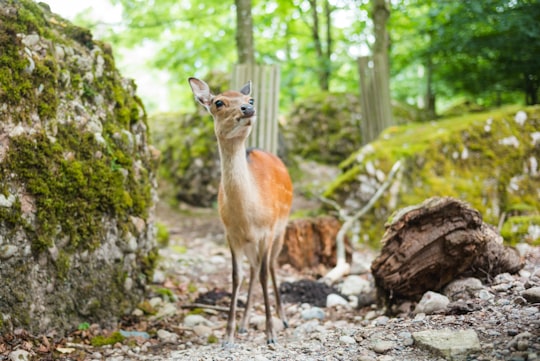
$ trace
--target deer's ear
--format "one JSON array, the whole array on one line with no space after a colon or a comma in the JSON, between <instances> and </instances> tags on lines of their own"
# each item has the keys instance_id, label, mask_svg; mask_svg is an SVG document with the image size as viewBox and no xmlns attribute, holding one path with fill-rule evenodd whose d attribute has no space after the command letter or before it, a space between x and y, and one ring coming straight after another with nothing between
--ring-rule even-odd
<instances>
[{"instance_id":1,"label":"deer's ear","mask_svg":"<svg viewBox=\"0 0 540 361\"><path fill-rule=\"evenodd\" d=\"M208 84L201 80L193 77L190 77L188 80L195 98L199 103L207 108L211 105L211 102L213 97L210 91Z\"/></svg>"},{"instance_id":2,"label":"deer's ear","mask_svg":"<svg viewBox=\"0 0 540 361\"><path fill-rule=\"evenodd\" d=\"M241 88L240 93L244 94L245 95L250 95L251 93L251 80L250 80Z\"/></svg>"}]
</instances>

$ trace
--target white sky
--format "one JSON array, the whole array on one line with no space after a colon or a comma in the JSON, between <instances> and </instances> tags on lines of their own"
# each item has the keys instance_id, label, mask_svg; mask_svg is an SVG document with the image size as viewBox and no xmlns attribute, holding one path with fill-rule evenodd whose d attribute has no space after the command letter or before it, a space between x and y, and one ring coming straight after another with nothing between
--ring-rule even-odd
<instances>
[{"instance_id":1,"label":"white sky","mask_svg":"<svg viewBox=\"0 0 540 361\"><path fill-rule=\"evenodd\" d=\"M169 102L169 91L167 84L169 76L166 72L145 68L145 63L149 60L149 56L155 51L149 51L152 44L144 46L140 46L133 49L113 49L116 55L116 65L120 72L123 76L135 79L138 88L137 93L146 105L147 111L160 112L172 110ZM86 20L87 19L106 24L117 25L122 21L122 6L114 6L107 0L41 0L50 6L51 11L71 21L79 14L83 14ZM94 38L99 36L94 33Z\"/></svg>"},{"instance_id":2,"label":"white sky","mask_svg":"<svg viewBox=\"0 0 540 361\"><path fill-rule=\"evenodd\" d=\"M107 23L116 23L120 22L122 14L122 10L120 6L114 6L107 0L42 0L50 6L52 12L56 13L69 20L73 20L76 15L83 12L88 13L84 16Z\"/></svg>"}]
</instances>

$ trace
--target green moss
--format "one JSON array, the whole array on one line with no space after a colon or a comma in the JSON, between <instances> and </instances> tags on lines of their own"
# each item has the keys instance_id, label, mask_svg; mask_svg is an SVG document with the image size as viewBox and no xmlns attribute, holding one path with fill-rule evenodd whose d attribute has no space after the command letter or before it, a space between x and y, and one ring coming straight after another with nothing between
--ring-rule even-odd
<instances>
[{"instance_id":1,"label":"green moss","mask_svg":"<svg viewBox=\"0 0 540 361\"><path fill-rule=\"evenodd\" d=\"M398 182L399 190L391 200L389 194L382 197L361 221L361 238L376 246L384 233L383 224L395 209L420 203L431 196L450 196L467 201L482 214L485 221L492 224L498 224L502 212L513 212L517 209L540 212L537 191L540 187L540 179L525 172L530 158L540 159L540 148L531 142L530 134L540 129L540 107L530 107L525 109L529 119L521 126L514 119L516 112L524 109L515 106L480 114L472 114L461 117L442 120L438 122L410 124L388 128L379 138L341 163L342 174L325 189L324 196L342 203L350 199L362 204L368 200L355 198L361 183L369 179L374 188L380 187L383 182L368 171L371 167L388 174L395 161L402 160L402 171ZM503 140L513 137L518 141L518 146L503 144Z\"/></svg>"},{"instance_id":2,"label":"green moss","mask_svg":"<svg viewBox=\"0 0 540 361\"><path fill-rule=\"evenodd\" d=\"M125 338L120 332L116 331L107 336L99 335L98 335L92 338L90 342L92 346L97 347L99 347L107 345L115 345L113 344L124 342Z\"/></svg>"},{"instance_id":3,"label":"green moss","mask_svg":"<svg viewBox=\"0 0 540 361\"><path fill-rule=\"evenodd\" d=\"M156 224L157 232L157 242L160 247L163 248L167 247L169 243L170 237L169 231L166 225L162 224L164 223L157 222Z\"/></svg>"},{"instance_id":4,"label":"green moss","mask_svg":"<svg viewBox=\"0 0 540 361\"><path fill-rule=\"evenodd\" d=\"M138 306L139 309L145 313L143 314L149 315L153 315L157 314L157 310L152 306L148 300L144 300L146 301L141 302Z\"/></svg>"}]
</instances>

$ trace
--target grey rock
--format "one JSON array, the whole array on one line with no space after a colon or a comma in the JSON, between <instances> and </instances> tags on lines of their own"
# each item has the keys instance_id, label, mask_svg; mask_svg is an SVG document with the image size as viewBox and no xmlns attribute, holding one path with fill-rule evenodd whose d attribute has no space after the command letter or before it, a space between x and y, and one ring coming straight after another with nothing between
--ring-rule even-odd
<instances>
[{"instance_id":1,"label":"grey rock","mask_svg":"<svg viewBox=\"0 0 540 361\"><path fill-rule=\"evenodd\" d=\"M195 333L197 335L201 337L207 337L211 335L212 333L212 328L209 327L204 325L196 325L193 329L193 330Z\"/></svg>"},{"instance_id":2,"label":"grey rock","mask_svg":"<svg viewBox=\"0 0 540 361\"><path fill-rule=\"evenodd\" d=\"M521 293L521 296L531 303L540 303L540 286L536 287L532 287L526 290Z\"/></svg>"},{"instance_id":3,"label":"grey rock","mask_svg":"<svg viewBox=\"0 0 540 361\"><path fill-rule=\"evenodd\" d=\"M454 331L454 330L443 329L445 330L431 330L416 332L412 334L412 336L416 344L432 351L450 360L466 360L468 355L481 350L479 339L475 331L471 329Z\"/></svg>"},{"instance_id":4,"label":"grey rock","mask_svg":"<svg viewBox=\"0 0 540 361\"><path fill-rule=\"evenodd\" d=\"M6 260L12 257L17 253L18 249L16 246L12 245L1 245L0 248L0 259L2 260Z\"/></svg>"},{"instance_id":5,"label":"grey rock","mask_svg":"<svg viewBox=\"0 0 540 361\"><path fill-rule=\"evenodd\" d=\"M438 293L430 291L427 291L423 296L415 308L414 313L417 314L422 313L427 314L431 314L443 311L446 309L450 301L449 301L448 297Z\"/></svg>"},{"instance_id":6,"label":"grey rock","mask_svg":"<svg viewBox=\"0 0 540 361\"><path fill-rule=\"evenodd\" d=\"M346 344L356 344L356 340L352 337L350 336L344 335L339 338L339 340L340 342Z\"/></svg>"},{"instance_id":7,"label":"grey rock","mask_svg":"<svg viewBox=\"0 0 540 361\"><path fill-rule=\"evenodd\" d=\"M313 307L309 309L307 309L302 311L301 314L302 319L307 320L316 319L323 320L325 317L325 311L318 307Z\"/></svg>"},{"instance_id":8,"label":"grey rock","mask_svg":"<svg viewBox=\"0 0 540 361\"><path fill-rule=\"evenodd\" d=\"M366 293L370 291L371 287L369 281L360 276L354 275L346 277L341 286L341 293L344 295L356 295L362 293Z\"/></svg>"},{"instance_id":9,"label":"grey rock","mask_svg":"<svg viewBox=\"0 0 540 361\"><path fill-rule=\"evenodd\" d=\"M460 299L467 300L474 297L479 291L483 289L482 282L476 278L470 277L468 278L456 280L447 285L444 289L443 293L450 299L456 301Z\"/></svg>"},{"instance_id":10,"label":"grey rock","mask_svg":"<svg viewBox=\"0 0 540 361\"><path fill-rule=\"evenodd\" d=\"M157 336L158 338L161 342L175 344L178 340L178 335L176 334L163 329L161 329L157 331Z\"/></svg>"},{"instance_id":11,"label":"grey rock","mask_svg":"<svg viewBox=\"0 0 540 361\"><path fill-rule=\"evenodd\" d=\"M395 348L396 346L397 345L393 342L384 340L376 340L371 344L371 349L377 353L382 354L383 354Z\"/></svg>"}]
</instances>

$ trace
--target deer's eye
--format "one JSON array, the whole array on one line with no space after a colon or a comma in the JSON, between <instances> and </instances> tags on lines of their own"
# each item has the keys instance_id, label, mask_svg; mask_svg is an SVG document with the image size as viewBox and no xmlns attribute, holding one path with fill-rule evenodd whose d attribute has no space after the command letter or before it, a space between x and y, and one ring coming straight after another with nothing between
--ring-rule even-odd
<instances>
[{"instance_id":1,"label":"deer's eye","mask_svg":"<svg viewBox=\"0 0 540 361\"><path fill-rule=\"evenodd\" d=\"M224 105L223 101L219 100L215 101L215 106L218 108L222 107Z\"/></svg>"},{"instance_id":2,"label":"deer's eye","mask_svg":"<svg viewBox=\"0 0 540 361\"><path fill-rule=\"evenodd\" d=\"M250 99L249 102L250 105L254 105L254 99Z\"/></svg>"}]
</instances>

